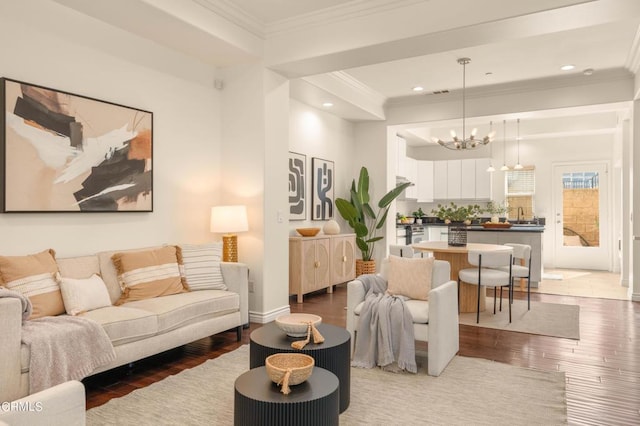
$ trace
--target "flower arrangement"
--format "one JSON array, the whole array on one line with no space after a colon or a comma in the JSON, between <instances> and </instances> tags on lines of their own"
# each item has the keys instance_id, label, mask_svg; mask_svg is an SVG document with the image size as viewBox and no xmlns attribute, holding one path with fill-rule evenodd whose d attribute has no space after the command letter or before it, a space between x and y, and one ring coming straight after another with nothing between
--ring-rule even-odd
<instances>
[{"instance_id":1,"label":"flower arrangement","mask_svg":"<svg viewBox=\"0 0 640 426\"><path fill-rule=\"evenodd\" d=\"M489 201L484 211L492 215L492 216L503 215L510 211L510 208L508 207L504 204L496 203L492 201Z\"/></svg>"}]
</instances>

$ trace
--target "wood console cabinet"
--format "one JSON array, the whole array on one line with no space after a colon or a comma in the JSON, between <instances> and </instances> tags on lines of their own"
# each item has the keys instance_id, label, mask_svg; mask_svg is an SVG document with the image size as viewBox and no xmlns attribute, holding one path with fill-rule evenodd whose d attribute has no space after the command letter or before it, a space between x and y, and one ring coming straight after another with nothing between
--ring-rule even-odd
<instances>
[{"instance_id":1,"label":"wood console cabinet","mask_svg":"<svg viewBox=\"0 0 640 426\"><path fill-rule=\"evenodd\" d=\"M355 278L355 234L340 234L336 235L321 235L314 237L289 237L289 295L297 295L297 302L302 303L304 294L327 288L330 293L333 285L349 281Z\"/></svg>"}]
</instances>

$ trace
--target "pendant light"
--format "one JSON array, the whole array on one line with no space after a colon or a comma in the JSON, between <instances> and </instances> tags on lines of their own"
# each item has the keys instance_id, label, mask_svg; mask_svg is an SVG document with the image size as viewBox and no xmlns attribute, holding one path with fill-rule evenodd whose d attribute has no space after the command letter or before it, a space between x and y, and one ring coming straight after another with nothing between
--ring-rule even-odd
<instances>
[{"instance_id":1,"label":"pendant light","mask_svg":"<svg viewBox=\"0 0 640 426\"><path fill-rule=\"evenodd\" d=\"M448 141L443 141L437 137L433 137L432 141L447 149L454 150L471 150L490 143L495 133L490 133L480 139L476 138L477 128L473 128L468 139L466 135L466 65L471 62L471 58L464 57L457 60L458 64L463 65L462 108L462 138L458 138L455 131L451 130L450 132L452 139Z\"/></svg>"},{"instance_id":2,"label":"pendant light","mask_svg":"<svg viewBox=\"0 0 640 426\"><path fill-rule=\"evenodd\" d=\"M519 170L523 169L523 167L520 162L520 133L519 129L520 125L520 120L518 117L517 122L517 138L516 136L517 144L517 162L515 166L514 165L514 170Z\"/></svg>"},{"instance_id":3,"label":"pendant light","mask_svg":"<svg viewBox=\"0 0 640 426\"><path fill-rule=\"evenodd\" d=\"M503 165L500 169L500 171L507 171L511 169L506 165L506 120L503 120Z\"/></svg>"},{"instance_id":4,"label":"pendant light","mask_svg":"<svg viewBox=\"0 0 640 426\"><path fill-rule=\"evenodd\" d=\"M493 160L492 149L493 144L491 144L490 147L490 164L488 168L485 170L488 172L495 172L496 169L495 168L492 163ZM490 134L494 133L493 132L492 127L492 121L490 121Z\"/></svg>"}]
</instances>

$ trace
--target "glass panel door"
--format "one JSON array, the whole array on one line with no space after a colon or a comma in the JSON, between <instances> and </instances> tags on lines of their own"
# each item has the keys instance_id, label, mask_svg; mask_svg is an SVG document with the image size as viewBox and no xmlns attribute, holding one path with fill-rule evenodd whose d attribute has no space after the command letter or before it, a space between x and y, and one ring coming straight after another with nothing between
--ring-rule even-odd
<instances>
[{"instance_id":1,"label":"glass panel door","mask_svg":"<svg viewBox=\"0 0 640 426\"><path fill-rule=\"evenodd\" d=\"M606 270L610 269L609 234L607 202L608 197L607 182L607 169L605 163L560 165L554 166L554 204L555 212L554 223L556 255L554 259L556 267Z\"/></svg>"}]
</instances>

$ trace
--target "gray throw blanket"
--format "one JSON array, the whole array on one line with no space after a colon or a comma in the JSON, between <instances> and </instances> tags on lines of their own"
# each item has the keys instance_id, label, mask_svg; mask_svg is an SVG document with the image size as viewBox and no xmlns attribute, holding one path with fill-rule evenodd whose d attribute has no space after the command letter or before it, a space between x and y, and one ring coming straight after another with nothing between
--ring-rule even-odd
<instances>
[{"instance_id":1,"label":"gray throw blanket","mask_svg":"<svg viewBox=\"0 0 640 426\"><path fill-rule=\"evenodd\" d=\"M54 317L44 317L28 321L22 326L22 342L30 347L30 363L29 368L30 394L46 389L69 380L79 380L87 376L97 368L107 364L116 358L115 352L110 340L101 325L89 319L63 315Z\"/></svg>"},{"instance_id":2,"label":"gray throw blanket","mask_svg":"<svg viewBox=\"0 0 640 426\"><path fill-rule=\"evenodd\" d=\"M371 274L357 277L364 285L366 293L364 304L361 310L352 366L366 368L372 368L377 365L391 371L404 370L414 373L418 372L415 357L415 341L412 316L405 304L403 296L393 296L386 293L387 285L386 281L380 276Z\"/></svg>"},{"instance_id":3,"label":"gray throw blanket","mask_svg":"<svg viewBox=\"0 0 640 426\"><path fill-rule=\"evenodd\" d=\"M20 293L0 286L0 298L9 297L16 298L20 300L22 304L22 321L23 323L28 319L32 312L32 305L30 300L26 297Z\"/></svg>"}]
</instances>

